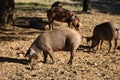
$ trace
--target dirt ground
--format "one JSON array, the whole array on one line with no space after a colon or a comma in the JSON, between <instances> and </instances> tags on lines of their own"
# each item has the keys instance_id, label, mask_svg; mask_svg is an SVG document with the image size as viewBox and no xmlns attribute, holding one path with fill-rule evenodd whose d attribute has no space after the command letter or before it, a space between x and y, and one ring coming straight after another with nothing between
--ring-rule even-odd
<instances>
[{"instance_id":1,"label":"dirt ground","mask_svg":"<svg viewBox=\"0 0 120 80\"><path fill-rule=\"evenodd\" d=\"M69 58L69 52L61 51L54 52L54 57L55 63L50 65L50 61L49 57L48 60L46 64L41 63L42 57L41 55L40 61L36 66L36 70L29 70L29 65L25 62L27 62L27 58L24 58L24 55L31 44L35 39L35 38L43 32L48 30L42 30L30 28L25 28L15 27L7 25L6 29L5 27L0 29L0 80L120 80L120 50L118 50L113 55L112 50L108 55L104 55L107 53L108 49L108 43L104 41L103 48L94 53L92 52L88 52L88 50L87 49L83 49L77 50L73 61L73 65L69 66L66 64ZM82 24L81 28L80 28L82 37L83 36L91 36L92 34L93 28L98 24L108 21L113 21L117 23L120 27L120 15L113 15L102 13L96 12L98 11L93 11L92 14L78 14ZM14 16L15 18L20 17L39 17L44 19L47 20L45 11L44 13L38 10L34 11L26 11L16 10ZM64 23L58 23L58 25L53 27L55 27L60 28L64 26L65 27L68 25ZM86 42L84 38L81 44L82 45L86 46L91 44L92 43L86 44Z\"/></svg>"}]
</instances>

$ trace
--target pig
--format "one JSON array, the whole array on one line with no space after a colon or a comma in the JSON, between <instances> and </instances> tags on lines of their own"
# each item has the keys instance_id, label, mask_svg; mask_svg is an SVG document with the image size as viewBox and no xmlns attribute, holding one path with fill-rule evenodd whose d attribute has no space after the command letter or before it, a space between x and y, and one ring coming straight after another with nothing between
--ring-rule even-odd
<instances>
[{"instance_id":1,"label":"pig","mask_svg":"<svg viewBox=\"0 0 120 80\"><path fill-rule=\"evenodd\" d=\"M54 62L54 60L52 56L53 51L61 51L59 50L66 51L70 51L70 58L67 64L71 65L73 60L74 55L81 42L81 37L79 33L75 30L73 29L65 28L63 29L58 29L52 30L45 32L36 38L36 40L32 43L25 56L26 57L28 56L30 61L30 65L32 66L37 63L38 59L38 54L41 52L43 52L43 63L46 63L47 59L48 54L52 60L53 64Z\"/></svg>"},{"instance_id":2,"label":"pig","mask_svg":"<svg viewBox=\"0 0 120 80\"><path fill-rule=\"evenodd\" d=\"M91 39L92 41L91 49L92 48L93 48L97 46L98 47L101 40L100 49L102 45L102 44L104 40L109 42L109 47L108 54L110 52L112 45L112 40L114 40L115 44L114 51L113 51L114 53L117 47L117 41L120 37L119 33L120 31L120 29L118 25L114 22L105 22L103 23L102 23L98 25L97 24L95 28L94 28L92 37L87 37L87 39L88 43Z\"/></svg>"},{"instance_id":3,"label":"pig","mask_svg":"<svg viewBox=\"0 0 120 80\"><path fill-rule=\"evenodd\" d=\"M77 30L79 30L79 28L81 25L79 18L77 17L75 13L66 9L59 7L54 7L50 9L47 11L47 16L49 24L49 29L52 30L53 28L53 24L54 20L61 22L63 22L67 23L69 28L73 28L73 27Z\"/></svg>"},{"instance_id":4,"label":"pig","mask_svg":"<svg viewBox=\"0 0 120 80\"><path fill-rule=\"evenodd\" d=\"M63 2L57 1L53 3L51 7L51 8L56 7L61 7L61 9L63 4L61 3Z\"/></svg>"}]
</instances>

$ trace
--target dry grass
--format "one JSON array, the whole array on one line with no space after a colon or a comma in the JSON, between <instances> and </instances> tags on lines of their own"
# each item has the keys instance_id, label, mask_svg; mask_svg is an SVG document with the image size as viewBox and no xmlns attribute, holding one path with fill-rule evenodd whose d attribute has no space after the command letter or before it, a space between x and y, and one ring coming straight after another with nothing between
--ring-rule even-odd
<instances>
[{"instance_id":1,"label":"dry grass","mask_svg":"<svg viewBox=\"0 0 120 80\"><path fill-rule=\"evenodd\" d=\"M25 62L26 60L23 55L24 55L31 44L38 35L45 31L46 30L39 30L30 28L23 28L15 27L15 29L11 26L8 27L4 28L1 28L0 33L0 80L120 80L120 53L119 49L114 55L111 51L108 55L104 56L105 55L108 49L108 45L106 42L103 44L103 48L95 53L91 52L87 52L87 50L86 49L82 50L78 50L74 58L73 65L71 66L66 65L67 62L69 58L69 52L59 51L55 52L54 54L55 62L54 64L50 64L50 62L49 58L47 64L42 64L44 63L39 62L36 67L38 69L31 71L29 69L29 64L28 66ZM92 14L78 14L79 17L83 25L81 28L82 34L84 36L91 36L92 34L93 29L95 26L96 25L106 21L113 21L120 25L120 15L113 15L101 13L99 13L95 11L94 10ZM38 17L46 19L46 13L38 10L25 10L27 11L20 10L16 10L15 13L15 18L18 17ZM84 39L81 44L83 45L87 45ZM60 27L60 23L58 27L59 28ZM42 58L39 59L42 60Z\"/></svg>"}]
</instances>

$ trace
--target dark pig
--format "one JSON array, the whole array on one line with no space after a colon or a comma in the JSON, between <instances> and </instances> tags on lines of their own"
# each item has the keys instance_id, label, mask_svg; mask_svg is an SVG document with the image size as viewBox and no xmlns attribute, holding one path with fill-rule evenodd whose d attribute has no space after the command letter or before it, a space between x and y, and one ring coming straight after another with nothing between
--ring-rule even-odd
<instances>
[{"instance_id":1,"label":"dark pig","mask_svg":"<svg viewBox=\"0 0 120 80\"><path fill-rule=\"evenodd\" d=\"M52 60L52 61L54 64L54 60L52 56L53 51L60 51L58 50L66 51L70 51L70 58L68 62L68 64L72 64L73 58L75 53L81 42L81 38L80 34L76 31L72 29L66 28L64 29L58 29L46 32L37 37L37 38L32 44L28 50L25 56L25 57L28 56L30 61L30 65L33 66L35 63L36 65L36 63L38 59L38 55L42 50L44 58L43 59L43 63L46 63L48 54Z\"/></svg>"},{"instance_id":2,"label":"dark pig","mask_svg":"<svg viewBox=\"0 0 120 80\"><path fill-rule=\"evenodd\" d=\"M114 52L115 52L116 47L117 49L117 41L120 37L119 32L120 34L120 29L118 25L116 23L112 22L106 22L102 23L96 26L93 31L93 36L92 37L88 37L87 39L88 43L91 39L92 40L92 44L91 48L94 48L95 46L99 46L100 40L101 42L100 47L100 49L104 40L105 40L109 42L109 47L108 54L110 52L112 45L112 41L113 39L115 43Z\"/></svg>"},{"instance_id":3,"label":"dark pig","mask_svg":"<svg viewBox=\"0 0 120 80\"><path fill-rule=\"evenodd\" d=\"M79 18L77 17L75 13L66 9L58 7L54 7L50 9L47 11L47 16L49 24L49 27L52 31L53 27L53 24L54 20L61 22L63 22L67 23L69 28L73 28L73 27L78 30L81 25Z\"/></svg>"}]
</instances>

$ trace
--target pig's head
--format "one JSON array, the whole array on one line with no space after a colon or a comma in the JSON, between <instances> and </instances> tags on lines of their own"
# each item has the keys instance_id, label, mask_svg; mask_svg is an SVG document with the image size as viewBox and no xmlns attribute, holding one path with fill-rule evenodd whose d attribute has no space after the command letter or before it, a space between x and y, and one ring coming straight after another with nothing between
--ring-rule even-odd
<instances>
[{"instance_id":1,"label":"pig's head","mask_svg":"<svg viewBox=\"0 0 120 80\"><path fill-rule=\"evenodd\" d=\"M34 50L30 48L29 50L28 48L27 54L26 52L25 57L28 57L29 58L29 62L32 67L33 63L34 65L38 58L38 56Z\"/></svg>"},{"instance_id":2,"label":"pig's head","mask_svg":"<svg viewBox=\"0 0 120 80\"><path fill-rule=\"evenodd\" d=\"M28 49L25 55L25 57L26 57L30 58L33 53L34 55L34 52L30 49Z\"/></svg>"},{"instance_id":3,"label":"pig's head","mask_svg":"<svg viewBox=\"0 0 120 80\"><path fill-rule=\"evenodd\" d=\"M95 36L92 36L92 37L92 43L91 48L93 48L97 46L99 44L100 40L93 37Z\"/></svg>"},{"instance_id":4,"label":"pig's head","mask_svg":"<svg viewBox=\"0 0 120 80\"><path fill-rule=\"evenodd\" d=\"M76 30L80 30L79 29L82 24L81 24L79 19L76 15L72 15L71 19L72 17L72 25Z\"/></svg>"},{"instance_id":5,"label":"pig's head","mask_svg":"<svg viewBox=\"0 0 120 80\"><path fill-rule=\"evenodd\" d=\"M85 38L87 43L91 41L92 39L92 37L85 37L83 36L81 37Z\"/></svg>"}]
</instances>

